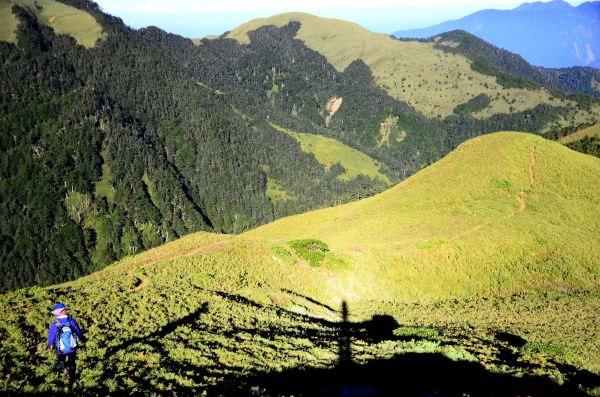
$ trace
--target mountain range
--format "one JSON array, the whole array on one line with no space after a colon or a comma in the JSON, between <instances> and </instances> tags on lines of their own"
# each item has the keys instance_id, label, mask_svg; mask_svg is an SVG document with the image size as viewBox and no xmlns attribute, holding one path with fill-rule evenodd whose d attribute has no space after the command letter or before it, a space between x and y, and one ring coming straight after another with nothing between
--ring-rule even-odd
<instances>
[{"instance_id":1,"label":"mountain range","mask_svg":"<svg viewBox=\"0 0 600 397\"><path fill-rule=\"evenodd\" d=\"M135 31L88 0L0 0L0 305L5 309L0 328L0 393L48 395L425 395L510 395L595 396L600 392L600 240L600 95L598 70L591 68L546 69L533 66L519 56L461 30L442 33L428 39L408 40L370 32L353 23L301 13L287 13L248 22L220 37L191 40L150 27ZM77 374L65 382L45 341L55 302L62 302L86 332L87 342L77 351Z\"/></svg>"},{"instance_id":2,"label":"mountain range","mask_svg":"<svg viewBox=\"0 0 600 397\"><path fill-rule=\"evenodd\" d=\"M498 47L520 55L528 62L534 65L549 68L559 68L577 66L587 66L600 69L600 1L586 2L575 7L562 0L552 0L554 1L525 3L511 10L482 10L459 19L445 22L430 27L408 30L401 30L393 33L395 37L428 38L448 31L461 30L469 32Z\"/></svg>"},{"instance_id":3,"label":"mountain range","mask_svg":"<svg viewBox=\"0 0 600 397\"><path fill-rule=\"evenodd\" d=\"M104 14L95 3L85 0L2 1L3 26L14 26L1 32L0 119L0 214L4 220L0 232L0 270L3 290L69 280L98 269L118 259L199 230L236 234L280 217L373 195L435 162L468 138L494 131L513 130L558 136L567 129L597 123L600 107L593 69L539 71L516 56L494 48L466 32L456 32L432 40L406 41L372 33L355 24L298 13L289 13L246 23L223 37L194 42L153 27L137 30L126 27L119 18Z\"/></svg>"}]
</instances>

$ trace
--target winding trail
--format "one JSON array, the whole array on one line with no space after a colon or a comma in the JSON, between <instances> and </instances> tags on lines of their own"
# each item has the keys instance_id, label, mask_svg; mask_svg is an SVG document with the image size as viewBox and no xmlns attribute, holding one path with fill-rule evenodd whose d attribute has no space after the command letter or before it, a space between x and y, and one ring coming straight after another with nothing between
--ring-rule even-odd
<instances>
[{"instance_id":1,"label":"winding trail","mask_svg":"<svg viewBox=\"0 0 600 397\"><path fill-rule=\"evenodd\" d=\"M533 189L535 185L535 168L534 170L536 159L536 148L535 144L532 148L530 156L529 177L530 175L530 188Z\"/></svg>"},{"instance_id":2,"label":"winding trail","mask_svg":"<svg viewBox=\"0 0 600 397\"><path fill-rule=\"evenodd\" d=\"M128 292L135 292L147 285L148 281L148 278L135 273L135 269L141 269L146 268L160 261L170 261L192 256L200 253L204 253L223 246L232 241L232 239L224 239L201 246L184 253L176 255L164 257L151 258L143 263L132 268L127 271L127 276L136 279L134 286Z\"/></svg>"},{"instance_id":3,"label":"winding trail","mask_svg":"<svg viewBox=\"0 0 600 397\"><path fill-rule=\"evenodd\" d=\"M530 190L534 190L536 181L535 174L535 168L536 158L537 154L535 145L533 145L530 154L529 176L530 182ZM527 208L525 197L525 192L519 192L516 196L519 206L512 214L501 220L509 219L524 212ZM469 234L471 234L480 230L487 225L488 225L494 222L489 220L472 228L464 232L457 234L453 236L448 240L455 241Z\"/></svg>"}]
</instances>

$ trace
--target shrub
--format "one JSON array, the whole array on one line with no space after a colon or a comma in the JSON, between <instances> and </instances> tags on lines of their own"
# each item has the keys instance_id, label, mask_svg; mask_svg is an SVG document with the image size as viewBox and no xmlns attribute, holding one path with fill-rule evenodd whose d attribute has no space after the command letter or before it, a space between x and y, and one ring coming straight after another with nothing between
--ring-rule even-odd
<instances>
[{"instance_id":1,"label":"shrub","mask_svg":"<svg viewBox=\"0 0 600 397\"><path fill-rule=\"evenodd\" d=\"M288 242L290 246L298 256L308 262L312 266L316 267L320 266L325 256L329 251L328 245L319 240L315 239L303 239L299 240L292 240Z\"/></svg>"},{"instance_id":2,"label":"shrub","mask_svg":"<svg viewBox=\"0 0 600 397\"><path fill-rule=\"evenodd\" d=\"M422 339L435 340L439 340L440 338L439 332L436 329L420 327L399 327L393 331L394 336L402 338Z\"/></svg>"}]
</instances>

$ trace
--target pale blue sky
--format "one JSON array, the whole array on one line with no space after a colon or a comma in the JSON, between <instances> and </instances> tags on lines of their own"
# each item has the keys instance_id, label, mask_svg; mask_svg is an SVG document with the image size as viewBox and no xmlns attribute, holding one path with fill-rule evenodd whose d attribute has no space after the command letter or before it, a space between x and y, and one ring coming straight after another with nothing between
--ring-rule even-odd
<instances>
[{"instance_id":1,"label":"pale blue sky","mask_svg":"<svg viewBox=\"0 0 600 397\"><path fill-rule=\"evenodd\" d=\"M169 32L192 38L210 35L218 35L252 19L259 18L290 11L302 11L325 17L344 19L355 22L372 31L384 33L391 33L397 30L424 27L452 19L457 19L482 9L511 9L525 2L524 0L354 0L305 0L299 1L277 0L142 0L96 0L103 10L122 19L127 25L137 28L153 25L161 28ZM573 5L582 4L583 0L567 1Z\"/></svg>"}]
</instances>

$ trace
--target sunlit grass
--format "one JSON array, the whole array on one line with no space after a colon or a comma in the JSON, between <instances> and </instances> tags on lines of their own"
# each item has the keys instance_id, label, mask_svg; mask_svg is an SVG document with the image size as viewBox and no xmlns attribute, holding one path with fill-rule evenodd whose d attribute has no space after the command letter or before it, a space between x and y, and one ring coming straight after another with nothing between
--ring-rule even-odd
<instances>
[{"instance_id":1,"label":"sunlit grass","mask_svg":"<svg viewBox=\"0 0 600 397\"><path fill-rule=\"evenodd\" d=\"M318 162L328 169L336 163L338 163L346 170L337 177L341 180L351 180L362 174L370 177L374 179L377 178L389 184L392 184L388 177L380 172L377 161L365 154L342 143L334 139L314 134L301 133L272 124L271 125L278 131L288 134L298 141L303 151L309 153L313 154Z\"/></svg>"},{"instance_id":2,"label":"sunlit grass","mask_svg":"<svg viewBox=\"0 0 600 397\"><path fill-rule=\"evenodd\" d=\"M359 269L357 277L367 276L375 283L362 282L363 287L370 286L369 296L406 301L465 297L475 295L500 296L534 289L540 286L559 289L596 287L600 277L600 245L595 236L600 229L600 220L597 216L600 200L598 189L600 177L600 161L571 151L556 143L531 135L515 133L499 133L485 136L467 142L441 161L378 196L337 207L324 209L279 220L244 234L248 237L272 239L315 238L326 242L333 251L346 255ZM536 151L533 187L529 172L533 147ZM524 197L526 208L519 214L520 203L518 196Z\"/></svg>"},{"instance_id":3,"label":"sunlit grass","mask_svg":"<svg viewBox=\"0 0 600 397\"><path fill-rule=\"evenodd\" d=\"M16 43L17 40L16 35L16 30L18 26L18 20L12 11L13 3L9 0L0 0L0 41L5 41L9 42Z\"/></svg>"},{"instance_id":4,"label":"sunlit grass","mask_svg":"<svg viewBox=\"0 0 600 397\"><path fill-rule=\"evenodd\" d=\"M12 15L12 8L14 4L19 5L26 8L36 16L41 24L48 26L54 30L56 34L67 34L75 38L77 43L87 48L91 48L95 46L97 40L104 36L103 30L101 26L94 17L86 12L59 2L52 0L1 0L0 7L1 22L7 18L11 19L8 27L0 22L0 40L5 36L5 30L10 30L14 24L13 19L16 21L16 17L6 16L6 10Z\"/></svg>"}]
</instances>

